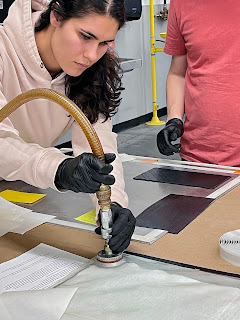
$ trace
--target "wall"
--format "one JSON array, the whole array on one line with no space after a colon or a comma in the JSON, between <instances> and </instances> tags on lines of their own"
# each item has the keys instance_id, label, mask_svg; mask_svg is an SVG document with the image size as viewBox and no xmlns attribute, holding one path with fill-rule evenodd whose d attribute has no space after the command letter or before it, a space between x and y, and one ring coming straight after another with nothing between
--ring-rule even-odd
<instances>
[{"instance_id":1,"label":"wall","mask_svg":"<svg viewBox=\"0 0 240 320\"><path fill-rule=\"evenodd\" d=\"M143 5L142 16L140 20L128 22L124 28L119 31L116 40L116 50L120 58L138 58L142 59L142 68L136 69L123 75L123 83L125 90L122 95L122 101L118 112L113 118L113 123L116 124L142 116L152 111L152 90L151 67L150 40L150 23L149 0L143 0L142 5ZM166 76L170 65L171 57L163 53L156 53L157 90L157 102L160 108L166 107L165 92L165 88ZM167 26L167 21L160 20L159 18L155 18L155 39L161 39L159 35L160 32L166 32ZM155 1L154 8L154 13L157 14L162 8L163 0ZM160 42L156 42L156 47L163 47L164 44ZM169 0L167 2L169 5Z\"/></svg>"}]
</instances>

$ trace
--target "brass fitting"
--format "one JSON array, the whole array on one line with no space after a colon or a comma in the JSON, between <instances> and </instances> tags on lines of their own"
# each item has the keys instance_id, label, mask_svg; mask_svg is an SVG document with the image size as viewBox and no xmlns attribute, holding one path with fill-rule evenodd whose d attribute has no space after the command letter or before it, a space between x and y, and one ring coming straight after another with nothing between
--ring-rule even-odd
<instances>
[{"instance_id":1,"label":"brass fitting","mask_svg":"<svg viewBox=\"0 0 240 320\"><path fill-rule=\"evenodd\" d=\"M106 210L110 209L111 199L110 201L111 194L111 190L109 186L102 184L101 185L99 191L96 192L96 193L98 200L99 205L101 209L102 210Z\"/></svg>"}]
</instances>

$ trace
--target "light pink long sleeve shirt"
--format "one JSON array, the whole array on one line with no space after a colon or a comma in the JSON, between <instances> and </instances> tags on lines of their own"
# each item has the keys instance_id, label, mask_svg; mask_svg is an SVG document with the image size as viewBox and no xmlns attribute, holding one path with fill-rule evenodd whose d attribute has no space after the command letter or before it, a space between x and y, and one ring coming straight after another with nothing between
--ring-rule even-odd
<instances>
[{"instance_id":1,"label":"light pink long sleeve shirt","mask_svg":"<svg viewBox=\"0 0 240 320\"><path fill-rule=\"evenodd\" d=\"M88 142L80 127L60 105L45 99L37 99L26 103L13 112L9 117L0 124L0 177L8 181L21 180L31 185L44 189L50 187L57 190L54 184L55 174L60 163L68 157L52 146L71 128L72 133L72 144L75 157L84 152L91 152ZM0 109L11 100L22 93L35 88L49 88L65 94L65 77L64 73L53 79L43 64L36 45L34 33L34 26L41 12L48 4L48 0L16 0L9 9L9 14L0 30ZM112 195L111 200L119 203L126 208L128 204L128 199L124 189L123 168L117 152L116 134L112 132L112 123L110 119L103 124L101 114L98 121L93 125L99 137L105 153L113 152L118 156L113 163L114 168L112 173L115 177L116 181L112 188ZM92 200L96 206L96 197L92 195Z\"/></svg>"}]
</instances>

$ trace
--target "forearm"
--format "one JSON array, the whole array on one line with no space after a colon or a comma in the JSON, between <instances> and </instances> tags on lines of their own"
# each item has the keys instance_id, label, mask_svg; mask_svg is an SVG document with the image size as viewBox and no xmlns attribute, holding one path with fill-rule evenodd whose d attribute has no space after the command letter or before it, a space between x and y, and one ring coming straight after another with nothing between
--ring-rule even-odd
<instances>
[{"instance_id":1,"label":"forearm","mask_svg":"<svg viewBox=\"0 0 240 320\"><path fill-rule=\"evenodd\" d=\"M0 167L0 177L10 181L20 180L37 187L45 189L50 187L55 189L54 182L54 178L55 172L60 162L61 162L67 157L55 148L43 148L36 144L27 143L20 138L16 131L12 127L8 126L4 123L0 123L0 150L1 154Z\"/></svg>"},{"instance_id":2,"label":"forearm","mask_svg":"<svg viewBox=\"0 0 240 320\"><path fill-rule=\"evenodd\" d=\"M186 55L181 56L173 56L169 72L167 78L166 88L167 100L167 121L173 118L177 118L182 119L184 114L184 110L185 80L185 75L187 68L187 62Z\"/></svg>"},{"instance_id":3,"label":"forearm","mask_svg":"<svg viewBox=\"0 0 240 320\"><path fill-rule=\"evenodd\" d=\"M167 78L167 87L166 85L167 91L167 120L169 120L173 118L177 118L182 119L184 114L184 102L185 82L185 78L181 76L174 74L169 74Z\"/></svg>"},{"instance_id":4,"label":"forearm","mask_svg":"<svg viewBox=\"0 0 240 320\"><path fill-rule=\"evenodd\" d=\"M123 169L122 164L120 160L119 156L116 151L116 159L113 164L113 168L114 166L112 173L113 174L115 178L115 182L111 187L112 190L111 191L112 196L111 197L112 202L115 202L119 204L123 207L128 207L128 197L125 191L125 185Z\"/></svg>"}]
</instances>

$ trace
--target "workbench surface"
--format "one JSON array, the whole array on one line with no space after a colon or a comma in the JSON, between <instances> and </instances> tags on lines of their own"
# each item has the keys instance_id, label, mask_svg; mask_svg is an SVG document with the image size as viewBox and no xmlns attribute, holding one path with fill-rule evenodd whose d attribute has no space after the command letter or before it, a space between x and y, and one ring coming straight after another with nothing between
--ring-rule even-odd
<instances>
[{"instance_id":1,"label":"workbench surface","mask_svg":"<svg viewBox=\"0 0 240 320\"><path fill-rule=\"evenodd\" d=\"M191 266L202 269L211 269L212 271L233 274L240 277L239 267L230 264L224 261L219 254L219 239L222 234L232 230L238 229L240 224L239 216L240 200L240 186L235 186L232 191L227 190L225 195L220 196L216 194L217 199L201 214L183 230L178 234L167 234L152 244L141 243L133 240L127 251L158 258L174 263ZM102 238L93 232L47 223L25 233L24 235L9 233L0 238L0 263L15 257L42 242L56 247L82 256L88 258L94 257L98 251L102 250L104 242ZM30 207L25 206L37 212L52 214L60 213L59 219L64 220L64 217L79 216L81 210L85 211L92 208L87 195L80 195L72 192L62 193L55 192L54 190L41 190L18 181L14 182L0 181L0 191L7 189L22 191L26 192L47 193L47 197ZM126 188L130 198L130 209L136 203L133 212L139 208L138 203L143 203L147 206L154 202L157 195L161 193L160 198L167 194L172 192L171 186L167 184L160 184L151 191L145 192L146 196L145 199L131 196L133 185L132 177L147 170L152 165L144 163L138 164L136 160L135 162L124 163L124 168L126 184ZM191 188L183 186L174 186L175 193L191 195ZM226 170L226 174L233 172L233 168L213 166L213 171L218 169L222 170ZM182 164L178 161L167 160L167 167L172 166L176 167ZM215 191L195 190L194 193L205 192L207 196ZM142 196L144 182L138 190ZM81 209L78 203L81 197ZM131 173L127 172L130 167ZM147 196L151 193L151 197Z\"/></svg>"}]
</instances>

